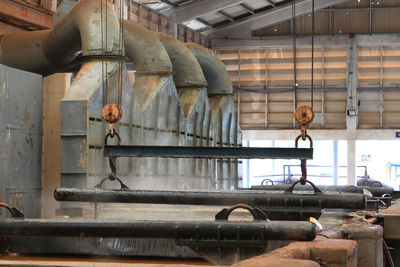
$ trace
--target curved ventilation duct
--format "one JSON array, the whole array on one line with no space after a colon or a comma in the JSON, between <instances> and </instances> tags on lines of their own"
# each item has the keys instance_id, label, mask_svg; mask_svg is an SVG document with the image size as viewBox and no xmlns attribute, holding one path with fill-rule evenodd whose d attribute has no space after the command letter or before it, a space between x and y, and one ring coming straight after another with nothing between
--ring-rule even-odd
<instances>
[{"instance_id":1,"label":"curved ventilation duct","mask_svg":"<svg viewBox=\"0 0 400 267\"><path fill-rule=\"evenodd\" d=\"M195 57L199 63L206 78L208 86L207 90L209 98L209 104L212 115L212 121L214 121L222 102L226 96L230 99L233 94L233 88L228 74L225 66L219 58L210 50L195 43L186 43L185 45L192 53Z\"/></svg>"},{"instance_id":2,"label":"curved ventilation duct","mask_svg":"<svg viewBox=\"0 0 400 267\"><path fill-rule=\"evenodd\" d=\"M182 107L185 118L189 117L197 104L200 100L203 94L203 90L207 86L207 82L200 66L195 57L185 45L171 36L160 32L154 32L153 34L161 41L167 52L172 63L174 75L173 76L174 82L177 89L180 101L180 106Z\"/></svg>"},{"instance_id":3,"label":"curved ventilation duct","mask_svg":"<svg viewBox=\"0 0 400 267\"><path fill-rule=\"evenodd\" d=\"M149 30L135 22L125 20L123 23L123 33L125 49L127 55L132 63L135 70L135 80L133 86L138 102L142 111L145 110L148 105L165 83L168 81L169 77L172 73L172 64L166 50L157 37Z\"/></svg>"},{"instance_id":4,"label":"curved ventilation duct","mask_svg":"<svg viewBox=\"0 0 400 267\"><path fill-rule=\"evenodd\" d=\"M82 56L109 55L116 55L120 54L119 47L119 26L118 19L111 6L104 8L103 17L101 13L102 2L98 0L82 0L51 30L4 34L0 36L0 63L12 67L44 75L48 75L59 71L74 60L82 51ZM107 29L105 26L104 20L107 20ZM102 16L103 20L104 29L102 29ZM102 0L104 5L106 5L106 1Z\"/></svg>"},{"instance_id":5,"label":"curved ventilation duct","mask_svg":"<svg viewBox=\"0 0 400 267\"><path fill-rule=\"evenodd\" d=\"M223 95L233 95L233 88L228 74L225 66L219 58L210 50L206 48L195 43L185 43L185 46L190 50L197 60L201 67L207 81L208 87L207 86L208 96Z\"/></svg>"}]
</instances>

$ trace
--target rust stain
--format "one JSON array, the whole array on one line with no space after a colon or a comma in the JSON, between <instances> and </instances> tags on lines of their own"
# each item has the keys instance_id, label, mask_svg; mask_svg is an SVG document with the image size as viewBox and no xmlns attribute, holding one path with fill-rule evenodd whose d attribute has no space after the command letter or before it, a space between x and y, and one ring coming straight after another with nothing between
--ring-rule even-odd
<instances>
[{"instance_id":1,"label":"rust stain","mask_svg":"<svg viewBox=\"0 0 400 267\"><path fill-rule=\"evenodd\" d=\"M79 160L80 165L82 168L82 169L86 170L87 168L87 161L86 144L86 140L83 140L82 144L80 146L80 162Z\"/></svg>"},{"instance_id":2,"label":"rust stain","mask_svg":"<svg viewBox=\"0 0 400 267\"><path fill-rule=\"evenodd\" d=\"M216 114L217 114L220 107L221 103L223 99L223 97L221 96L217 97L210 97L208 98L209 102L209 107L211 111L212 117L212 121L214 121Z\"/></svg>"},{"instance_id":3,"label":"rust stain","mask_svg":"<svg viewBox=\"0 0 400 267\"><path fill-rule=\"evenodd\" d=\"M6 72L6 99L8 99L8 72Z\"/></svg>"},{"instance_id":4,"label":"rust stain","mask_svg":"<svg viewBox=\"0 0 400 267\"><path fill-rule=\"evenodd\" d=\"M30 114L28 110L26 105L24 105L24 114L23 123L26 125L28 125L30 120Z\"/></svg>"},{"instance_id":5,"label":"rust stain","mask_svg":"<svg viewBox=\"0 0 400 267\"><path fill-rule=\"evenodd\" d=\"M201 88L186 88L184 89L178 89L179 101L179 107L180 105L183 111L184 115L186 119L191 115L195 107L198 103L202 94L202 92Z\"/></svg>"}]
</instances>

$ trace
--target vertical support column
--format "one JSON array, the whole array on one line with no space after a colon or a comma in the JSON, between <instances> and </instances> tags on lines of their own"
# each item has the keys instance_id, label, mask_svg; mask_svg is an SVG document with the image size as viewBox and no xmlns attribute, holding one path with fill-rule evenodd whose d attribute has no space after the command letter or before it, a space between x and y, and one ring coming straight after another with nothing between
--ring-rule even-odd
<instances>
[{"instance_id":1,"label":"vertical support column","mask_svg":"<svg viewBox=\"0 0 400 267\"><path fill-rule=\"evenodd\" d=\"M324 128L325 120L325 68L325 52L324 47L322 47L321 54L321 118L322 116L321 123L321 127Z\"/></svg>"},{"instance_id":2,"label":"vertical support column","mask_svg":"<svg viewBox=\"0 0 400 267\"><path fill-rule=\"evenodd\" d=\"M268 126L268 89L269 83L268 81L269 77L268 64L269 58L268 60L269 52L267 48L265 52L266 59L265 68L266 66L265 75L265 119L264 121L265 125L264 125L266 129Z\"/></svg>"},{"instance_id":3,"label":"vertical support column","mask_svg":"<svg viewBox=\"0 0 400 267\"><path fill-rule=\"evenodd\" d=\"M246 165L246 170L245 168L246 173L246 177L244 177L245 179L243 180L243 184L245 188L249 188L250 186L250 161L249 159L245 159ZM246 147L249 147L249 142L247 139L244 143L245 148Z\"/></svg>"},{"instance_id":4,"label":"vertical support column","mask_svg":"<svg viewBox=\"0 0 400 267\"><path fill-rule=\"evenodd\" d=\"M66 90L69 86L71 74L60 73L46 77L43 81L43 131L42 162L42 196L41 205L42 209L41 214L42 217L50 218L55 216L55 210L59 207L59 203L53 198L54 188L60 186L61 163L60 132L60 104L61 100L64 96Z\"/></svg>"},{"instance_id":5,"label":"vertical support column","mask_svg":"<svg viewBox=\"0 0 400 267\"><path fill-rule=\"evenodd\" d=\"M383 47L380 47L380 128L383 128L383 120L384 104L384 100L383 83Z\"/></svg>"},{"instance_id":6,"label":"vertical support column","mask_svg":"<svg viewBox=\"0 0 400 267\"><path fill-rule=\"evenodd\" d=\"M332 11L333 13L332 8L332 6L330 6L329 9L329 31L332 35L333 33L333 16Z\"/></svg>"},{"instance_id":7,"label":"vertical support column","mask_svg":"<svg viewBox=\"0 0 400 267\"><path fill-rule=\"evenodd\" d=\"M348 57L348 65L347 88L347 117L346 121L347 125L347 132L348 154L347 164L348 166L347 171L348 185L356 185L356 138L358 122L358 99L357 95L358 77L357 73L358 71L358 58L357 47L355 38L350 38L349 42Z\"/></svg>"},{"instance_id":8,"label":"vertical support column","mask_svg":"<svg viewBox=\"0 0 400 267\"><path fill-rule=\"evenodd\" d=\"M370 0L369 3L369 34L372 34L372 0Z\"/></svg>"},{"instance_id":9,"label":"vertical support column","mask_svg":"<svg viewBox=\"0 0 400 267\"><path fill-rule=\"evenodd\" d=\"M338 140L333 140L333 185L337 186L338 184Z\"/></svg>"},{"instance_id":10,"label":"vertical support column","mask_svg":"<svg viewBox=\"0 0 400 267\"><path fill-rule=\"evenodd\" d=\"M347 183L349 185L356 185L356 140L354 139L348 139L347 142L347 147L348 151L347 156L348 156L347 161L348 166L347 173L348 180Z\"/></svg>"}]
</instances>

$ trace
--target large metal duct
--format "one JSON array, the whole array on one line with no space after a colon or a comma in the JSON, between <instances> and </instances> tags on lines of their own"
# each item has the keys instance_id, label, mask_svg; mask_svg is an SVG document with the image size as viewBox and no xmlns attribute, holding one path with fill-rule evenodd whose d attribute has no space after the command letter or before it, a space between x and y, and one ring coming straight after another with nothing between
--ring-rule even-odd
<instances>
[{"instance_id":1,"label":"large metal duct","mask_svg":"<svg viewBox=\"0 0 400 267\"><path fill-rule=\"evenodd\" d=\"M192 53L195 57L199 63L205 76L208 85L207 89L208 93L208 96L223 95L233 95L233 88L228 74L225 66L217 56L210 50L206 48L195 43L185 43L185 45Z\"/></svg>"},{"instance_id":2,"label":"large metal duct","mask_svg":"<svg viewBox=\"0 0 400 267\"><path fill-rule=\"evenodd\" d=\"M135 71L135 78L133 86L136 96L140 106L141 110L145 110L148 105L164 84L168 81L169 77L172 73L172 64L166 50L157 37L149 30L135 22L125 20L123 23L123 34L126 53L134 67Z\"/></svg>"},{"instance_id":3,"label":"large metal duct","mask_svg":"<svg viewBox=\"0 0 400 267\"><path fill-rule=\"evenodd\" d=\"M183 110L185 118L188 118L192 113L195 107L200 100L203 94L202 90L207 86L207 82L200 65L199 64L194 56L184 44L171 36L160 32L154 32L165 48L172 63L174 73L173 77L175 85L177 89L180 100L180 105Z\"/></svg>"},{"instance_id":4,"label":"large metal duct","mask_svg":"<svg viewBox=\"0 0 400 267\"><path fill-rule=\"evenodd\" d=\"M58 71L73 61L81 52L83 56L105 55L120 55L119 38L119 23L112 7L107 4L105 0L83 0L78 3L68 15L67 15L51 30L5 34L0 36L0 63L12 67L44 75L48 75Z\"/></svg>"},{"instance_id":5,"label":"large metal duct","mask_svg":"<svg viewBox=\"0 0 400 267\"><path fill-rule=\"evenodd\" d=\"M232 99L233 89L230 79L225 66L211 50L194 43L186 43L185 45L192 53L198 61L207 80L207 84L208 100L211 112L211 126L216 146L238 146L238 135L239 127L237 122ZM229 189L233 187L237 187L239 182L239 174L236 160L233 165L231 160L219 160L215 162L217 170L216 184L218 184L218 188L222 188Z\"/></svg>"}]
</instances>

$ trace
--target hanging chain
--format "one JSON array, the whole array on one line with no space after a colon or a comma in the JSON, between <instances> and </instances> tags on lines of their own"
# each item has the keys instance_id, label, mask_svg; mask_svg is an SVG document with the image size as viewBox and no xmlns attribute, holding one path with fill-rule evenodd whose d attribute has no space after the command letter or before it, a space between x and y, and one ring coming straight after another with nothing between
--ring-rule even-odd
<instances>
[{"instance_id":1,"label":"hanging chain","mask_svg":"<svg viewBox=\"0 0 400 267\"><path fill-rule=\"evenodd\" d=\"M108 132L105 137L104 145L107 145L108 138L113 138L116 136L118 140L118 146L121 142L121 138L115 129L115 125L122 117L123 113L121 108L122 96L122 87L123 65L122 61L123 47L123 19L124 9L123 1L120 0L119 10L120 24L120 28L118 46L120 57L118 64L118 73L117 96L117 104L113 103L109 104L107 99L113 95L108 89L108 70L107 63L104 62L104 55L107 50L108 26L107 16L108 8L107 1L105 4L105 12L104 27L103 24L103 0L101 2L101 19L102 21L101 26L102 34L101 32L102 44L102 65L103 99L103 103L102 116L104 120L108 122ZM125 189L129 188L116 176L117 169L116 164L116 156L109 156L109 166L112 172L98 184L94 187L101 188L105 180L110 180L112 181L116 180L120 183L121 189ZM103 29L105 33L105 40L104 38ZM104 47L104 41L105 43L105 50Z\"/></svg>"}]
</instances>

